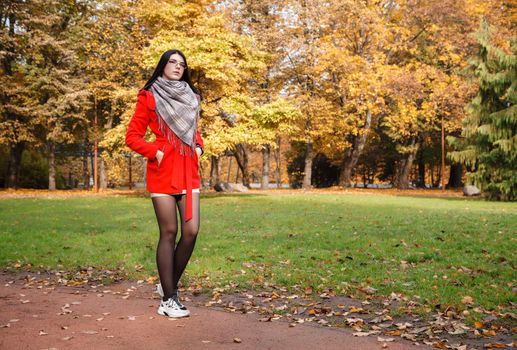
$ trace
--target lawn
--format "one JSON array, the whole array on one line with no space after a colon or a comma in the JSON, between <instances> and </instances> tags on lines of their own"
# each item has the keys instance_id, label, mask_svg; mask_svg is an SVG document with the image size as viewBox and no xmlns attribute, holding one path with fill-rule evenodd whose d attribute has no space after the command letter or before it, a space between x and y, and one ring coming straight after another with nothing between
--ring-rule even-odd
<instances>
[{"instance_id":1,"label":"lawn","mask_svg":"<svg viewBox=\"0 0 517 350\"><path fill-rule=\"evenodd\" d=\"M461 309L466 300L488 309L502 307L509 310L516 301L515 288L517 204L455 198L430 198L349 193L333 194L299 192L280 194L216 195L202 196L202 222L196 250L187 270L186 283L198 284L205 288L230 284L242 289L261 289L269 285L281 285L291 289L312 290L315 296L323 292L359 296L365 291L379 295L402 293L427 305L453 305ZM151 202L148 198L123 196L64 198L0 199L0 265L6 268L31 265L32 270L65 270L73 272L89 266L99 269L125 269L130 279L144 279L156 275L155 250L158 234Z\"/></svg>"}]
</instances>

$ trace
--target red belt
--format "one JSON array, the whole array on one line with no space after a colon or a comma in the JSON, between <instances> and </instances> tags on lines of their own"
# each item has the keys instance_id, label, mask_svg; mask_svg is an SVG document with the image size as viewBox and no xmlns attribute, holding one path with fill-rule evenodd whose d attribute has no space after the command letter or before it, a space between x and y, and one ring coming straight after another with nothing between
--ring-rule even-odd
<instances>
[{"instance_id":1,"label":"red belt","mask_svg":"<svg viewBox=\"0 0 517 350\"><path fill-rule=\"evenodd\" d=\"M182 157L183 158L184 164L184 178L186 186L186 206L185 223L192 219L192 172L191 165L192 161L186 156ZM173 177L171 177L171 187L173 184Z\"/></svg>"}]
</instances>

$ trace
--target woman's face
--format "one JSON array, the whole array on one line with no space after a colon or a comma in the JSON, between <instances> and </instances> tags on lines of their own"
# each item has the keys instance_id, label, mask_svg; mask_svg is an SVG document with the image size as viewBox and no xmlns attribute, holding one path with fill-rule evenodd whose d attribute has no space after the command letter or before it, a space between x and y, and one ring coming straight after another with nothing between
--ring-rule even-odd
<instances>
[{"instance_id":1,"label":"woman's face","mask_svg":"<svg viewBox=\"0 0 517 350\"><path fill-rule=\"evenodd\" d=\"M184 72L186 66L185 62L182 57L178 54L172 54L169 59L169 60L164 69L163 78L170 80L180 80Z\"/></svg>"}]
</instances>

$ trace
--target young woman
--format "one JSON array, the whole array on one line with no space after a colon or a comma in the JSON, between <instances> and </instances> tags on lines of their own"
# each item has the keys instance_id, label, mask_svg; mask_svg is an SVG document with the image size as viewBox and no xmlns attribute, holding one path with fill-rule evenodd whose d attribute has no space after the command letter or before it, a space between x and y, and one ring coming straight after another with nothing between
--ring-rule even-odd
<instances>
[{"instance_id":1,"label":"young woman","mask_svg":"<svg viewBox=\"0 0 517 350\"><path fill-rule=\"evenodd\" d=\"M151 197L158 223L160 235L156 253L156 259L161 284L157 286L162 299L157 313L170 317L187 317L190 313L180 300L178 293L178 282L192 254L196 240L200 221L198 158L203 152L203 142L197 129L200 106L200 97L198 91L192 84L185 55L178 50L169 50L162 55L152 76L139 93L135 112L129 124L126 136L126 143L131 149L147 158L146 181ZM151 144L144 139L148 126L157 138ZM181 221L181 237L176 246L176 235L178 231L177 210Z\"/></svg>"}]
</instances>

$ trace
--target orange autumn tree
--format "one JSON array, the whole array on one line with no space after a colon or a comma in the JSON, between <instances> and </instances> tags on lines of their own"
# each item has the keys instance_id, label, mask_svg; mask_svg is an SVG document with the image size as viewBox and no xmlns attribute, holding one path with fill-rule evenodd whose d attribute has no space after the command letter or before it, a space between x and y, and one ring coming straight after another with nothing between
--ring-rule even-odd
<instances>
[{"instance_id":1,"label":"orange autumn tree","mask_svg":"<svg viewBox=\"0 0 517 350\"><path fill-rule=\"evenodd\" d=\"M178 48L186 54L194 83L201 91L203 99L202 104L203 112L199 127L205 139L206 146L205 152L211 159L215 159L227 149L239 152L240 148L255 133L244 131L253 129L252 125L246 125L247 119L241 114L237 114L227 108L237 105L242 96L251 97L252 92L248 88L247 82L253 79L264 70L264 53L255 47L252 37L240 34L232 30L225 8L206 0L190 1L174 0L170 1L152 0L143 0L136 15L147 29L150 37L149 44L142 52L145 66L149 69L154 66L162 53L171 48ZM244 183L249 184L249 175L245 155L242 151L241 166ZM229 115L234 115L236 119L230 120ZM206 166L205 160L200 166Z\"/></svg>"}]
</instances>

